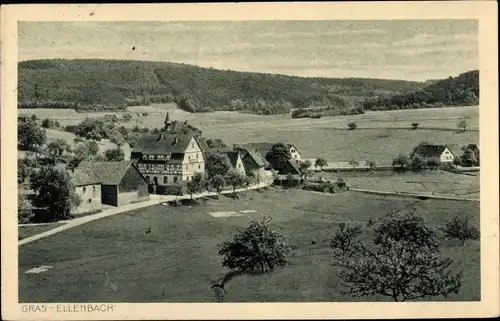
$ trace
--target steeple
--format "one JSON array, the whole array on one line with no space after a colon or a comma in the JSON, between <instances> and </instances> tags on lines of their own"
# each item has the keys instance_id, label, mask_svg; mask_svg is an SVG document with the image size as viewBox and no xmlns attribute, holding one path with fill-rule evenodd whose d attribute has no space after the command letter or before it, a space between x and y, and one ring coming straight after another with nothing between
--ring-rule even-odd
<instances>
[{"instance_id":1,"label":"steeple","mask_svg":"<svg viewBox=\"0 0 500 321\"><path fill-rule=\"evenodd\" d=\"M170 120L169 114L167 111L166 116L164 123L164 128L165 130L169 130L171 126L171 124L172 124Z\"/></svg>"}]
</instances>

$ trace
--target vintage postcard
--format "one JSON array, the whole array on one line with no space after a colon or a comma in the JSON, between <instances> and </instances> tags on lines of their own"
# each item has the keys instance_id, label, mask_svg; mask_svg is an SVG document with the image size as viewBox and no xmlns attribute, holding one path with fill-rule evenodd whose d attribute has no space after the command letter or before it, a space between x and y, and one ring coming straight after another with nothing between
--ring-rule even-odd
<instances>
[{"instance_id":1,"label":"vintage postcard","mask_svg":"<svg viewBox=\"0 0 500 321\"><path fill-rule=\"evenodd\" d=\"M119 5L30 5L1 7L1 99L2 317L7 320L207 319L332 319L488 317L499 316L498 114L497 3L492 1L424 2L270 3Z\"/></svg>"}]
</instances>

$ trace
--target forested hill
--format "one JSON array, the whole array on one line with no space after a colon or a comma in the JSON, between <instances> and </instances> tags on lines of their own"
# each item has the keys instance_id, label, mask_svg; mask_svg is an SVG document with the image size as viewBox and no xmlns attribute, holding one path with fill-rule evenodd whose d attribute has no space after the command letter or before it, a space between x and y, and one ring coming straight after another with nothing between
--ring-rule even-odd
<instances>
[{"instance_id":1,"label":"forested hill","mask_svg":"<svg viewBox=\"0 0 500 321\"><path fill-rule=\"evenodd\" d=\"M424 87L424 83L397 80L341 78L307 78L281 75L220 70L176 63L118 60L67 60L56 59L23 61L18 64L19 86L19 107L28 108L74 108L78 110L109 110L123 108L127 105L147 105L154 103L177 102L180 108L193 112L199 112L221 110L236 110L264 114L288 113L291 108L325 107L338 113L349 113L361 106L360 102L366 99L382 95L398 94L418 90Z\"/></svg>"},{"instance_id":2,"label":"forested hill","mask_svg":"<svg viewBox=\"0 0 500 321\"><path fill-rule=\"evenodd\" d=\"M479 70L474 70L463 73L456 77L450 77L446 79L435 82L422 89L415 92L386 96L366 101L363 105L365 110L384 110L401 109L422 108L448 106L470 106L479 104Z\"/></svg>"}]
</instances>

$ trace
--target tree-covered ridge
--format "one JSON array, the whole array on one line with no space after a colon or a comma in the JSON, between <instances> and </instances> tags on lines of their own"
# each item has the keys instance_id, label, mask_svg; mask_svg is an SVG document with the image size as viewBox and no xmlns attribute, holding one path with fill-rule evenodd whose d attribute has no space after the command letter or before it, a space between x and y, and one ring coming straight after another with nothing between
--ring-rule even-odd
<instances>
[{"instance_id":1,"label":"tree-covered ridge","mask_svg":"<svg viewBox=\"0 0 500 321\"><path fill-rule=\"evenodd\" d=\"M263 114L289 113L292 108L306 108L329 105L334 109L339 97L346 100L357 101L349 104L359 106L358 101L376 96L403 93L424 88L424 83L398 80L347 78L309 78L272 74L219 70L175 63L122 60L67 60L55 59L23 61L18 64L19 86L19 107L30 108L74 108L78 110L110 110L124 108L128 105L147 105L151 103L177 102L180 108L193 112L202 112L220 110L233 110Z\"/></svg>"},{"instance_id":2,"label":"tree-covered ridge","mask_svg":"<svg viewBox=\"0 0 500 321\"><path fill-rule=\"evenodd\" d=\"M363 106L365 110L382 110L403 109L422 108L448 106L470 106L479 104L479 70L474 70L463 73L456 77L450 77L446 79L435 82L420 90L413 92L388 96L384 96L379 98L366 101Z\"/></svg>"}]
</instances>

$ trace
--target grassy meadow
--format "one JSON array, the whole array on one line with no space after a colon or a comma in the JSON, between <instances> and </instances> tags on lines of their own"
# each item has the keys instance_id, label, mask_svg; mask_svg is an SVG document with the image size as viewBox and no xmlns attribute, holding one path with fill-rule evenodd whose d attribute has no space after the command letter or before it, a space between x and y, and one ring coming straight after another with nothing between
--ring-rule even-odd
<instances>
[{"instance_id":1,"label":"grassy meadow","mask_svg":"<svg viewBox=\"0 0 500 321\"><path fill-rule=\"evenodd\" d=\"M210 200L193 207L174 208L158 205L128 212L89 223L19 247L19 302L212 302L211 281L227 272L221 265L221 259L218 255L218 244L230 239L237 230L246 227L252 219L270 215L295 250L288 265L266 275L237 277L226 285L226 302L236 302L388 301L387 298L375 296L356 299L342 293L343 288L337 276L337 269L330 264L333 255L328 242L340 221L355 222L366 226L367 221L380 219L389 211L415 207L431 227L438 228L448 219L456 215L467 215L475 225L479 225L479 203L435 200L418 200L370 195L354 192L330 195L293 189L286 190L274 188L265 191L250 191L237 200L223 197L219 200ZM454 260L453 271L463 270L463 284L459 295L448 297L450 301L480 299L479 241L470 241L464 246L455 241L443 240L441 244L442 254ZM234 217L212 217L210 213L220 211L239 211L252 210L256 212ZM50 265L54 268L40 274L24 274L27 270L41 265ZM106 272L116 288L110 287L106 279ZM144 234L149 227L152 234Z\"/></svg>"},{"instance_id":2,"label":"grassy meadow","mask_svg":"<svg viewBox=\"0 0 500 321\"><path fill-rule=\"evenodd\" d=\"M139 107L129 107L129 112L134 118L129 122L121 122L117 124L131 127L137 125L150 128L162 126L167 110L173 120L186 120L201 129L205 137L220 138L229 144L263 141L282 141L295 144L305 158L323 157L333 161L348 161L354 158L361 160L374 160L380 165L390 164L394 156L402 152L409 152L418 142L427 141L432 143L455 144L479 143L479 107L457 107L426 109L370 112L361 115L325 117L320 119L291 119L289 115L279 115L265 116L232 112L190 113L180 110L173 104L158 104L158 105ZM49 109L23 109L18 113L29 115L34 113L40 118L55 118L63 125L75 125L87 117L101 117L108 113L78 113L73 110ZM463 118L467 119L470 130L465 132L456 132L456 124ZM349 131L346 126L350 122L357 122L358 129ZM409 130L412 122L419 122L421 129ZM142 116L145 111L149 116Z\"/></svg>"}]
</instances>

